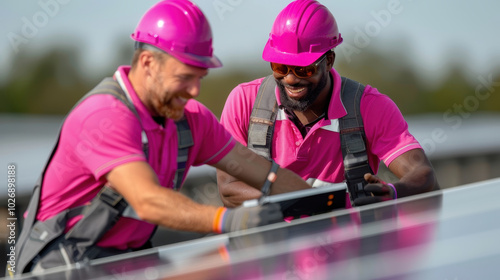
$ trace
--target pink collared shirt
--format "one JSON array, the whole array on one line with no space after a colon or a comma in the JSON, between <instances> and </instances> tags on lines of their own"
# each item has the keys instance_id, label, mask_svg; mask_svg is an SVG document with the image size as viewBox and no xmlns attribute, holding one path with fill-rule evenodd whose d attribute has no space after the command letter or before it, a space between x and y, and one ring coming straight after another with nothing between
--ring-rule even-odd
<instances>
[{"instance_id":1,"label":"pink collared shirt","mask_svg":"<svg viewBox=\"0 0 500 280\"><path fill-rule=\"evenodd\" d=\"M146 161L142 148L141 132L143 128L147 135L149 147L149 163L157 175L162 186L172 189L177 163L177 135L176 126L173 120L167 119L164 128L155 122L136 94L127 77L130 67L124 66L118 68L114 77L130 97L140 117L141 121L120 101L110 95L99 94L88 98L71 111L63 124L58 148L46 171L43 183L39 210L37 218L43 221L66 209L76 207L89 202L99 191L106 182L105 175L114 168L123 164L136 161ZM220 124L211 111L195 100L190 100L185 108L185 115L191 128L194 144L189 151L186 174L191 166L216 163L226 155L235 145L234 139ZM98 246L122 249L140 247L148 240L155 226L149 223L129 218L121 218L117 223L99 242ZM75 224L80 217L69 222L66 231Z\"/></svg>"},{"instance_id":2,"label":"pink collared shirt","mask_svg":"<svg viewBox=\"0 0 500 280\"><path fill-rule=\"evenodd\" d=\"M331 73L334 80L333 92L328 109L328 119L321 120L315 124L304 138L293 122L288 119L283 109L279 109L276 120L271 150L273 159L283 167L291 170L298 174L305 180L317 179L325 182L338 183L344 181L344 169L340 145L339 128L339 118L347 114L340 97L341 76L332 68ZM381 159L387 166L396 158L407 151L421 147L415 138L409 133L407 124L395 103L388 97L380 93L374 88L367 84L360 105L367 141L367 149L370 165L375 174L378 170ZM247 146L249 120L258 89L264 78L256 80L238 85L229 95L221 116L221 122L237 141ZM275 92L278 105L280 105L278 88Z\"/></svg>"}]
</instances>

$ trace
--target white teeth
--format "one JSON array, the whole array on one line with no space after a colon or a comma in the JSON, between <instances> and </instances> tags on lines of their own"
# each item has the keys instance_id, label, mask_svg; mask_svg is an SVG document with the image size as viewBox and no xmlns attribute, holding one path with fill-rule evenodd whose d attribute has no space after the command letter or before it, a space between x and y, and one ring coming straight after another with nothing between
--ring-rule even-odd
<instances>
[{"instance_id":1,"label":"white teeth","mask_svg":"<svg viewBox=\"0 0 500 280\"><path fill-rule=\"evenodd\" d=\"M187 102L189 100L185 98L179 97L180 100L184 102Z\"/></svg>"},{"instance_id":2,"label":"white teeth","mask_svg":"<svg viewBox=\"0 0 500 280\"><path fill-rule=\"evenodd\" d=\"M289 88L286 89L291 93L295 93L294 94L302 92L302 91L306 89L304 88L302 88L294 90Z\"/></svg>"}]
</instances>

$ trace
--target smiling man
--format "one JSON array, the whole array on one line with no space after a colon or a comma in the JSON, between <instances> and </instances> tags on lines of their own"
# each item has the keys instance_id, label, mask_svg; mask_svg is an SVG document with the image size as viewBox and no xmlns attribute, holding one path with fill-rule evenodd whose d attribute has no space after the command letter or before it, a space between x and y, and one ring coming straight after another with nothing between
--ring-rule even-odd
<instances>
[{"instance_id":1,"label":"smiling man","mask_svg":"<svg viewBox=\"0 0 500 280\"><path fill-rule=\"evenodd\" d=\"M235 141L208 109L194 99L200 94L200 82L208 73L208 69L223 66L213 54L211 29L207 20L199 8L188 0L165 0L158 3L145 13L132 36L136 47L131 66L120 66L112 77L106 78L71 110L63 124L58 142L35 189L20 237L16 244L18 260L16 272L40 272L49 268L146 248L157 225L179 230L212 233L228 232L282 221L282 214L278 204L232 209L196 203L178 192L190 167L205 164L214 166L247 183L260 192L261 188L272 184L271 194L310 188L308 184L297 175L257 155Z\"/></svg>"},{"instance_id":2,"label":"smiling man","mask_svg":"<svg viewBox=\"0 0 500 280\"><path fill-rule=\"evenodd\" d=\"M269 62L273 75L238 85L229 95L221 116L221 122L241 144L251 147L262 155L295 172L315 187L346 181L349 191L346 200L346 206L368 204L429 191L439 188L433 169L422 148L415 138L409 133L407 124L395 103L389 97L378 92L376 88L342 77L333 67L335 56L334 48L343 41L335 19L327 8L315 0L297 0L292 2L281 11L275 20L262 56L264 60ZM246 200L259 197L260 193L237 179L227 175L223 170L217 170L218 182L222 199L226 206L237 206ZM382 160L400 180L393 183L383 182L376 174Z\"/></svg>"}]
</instances>

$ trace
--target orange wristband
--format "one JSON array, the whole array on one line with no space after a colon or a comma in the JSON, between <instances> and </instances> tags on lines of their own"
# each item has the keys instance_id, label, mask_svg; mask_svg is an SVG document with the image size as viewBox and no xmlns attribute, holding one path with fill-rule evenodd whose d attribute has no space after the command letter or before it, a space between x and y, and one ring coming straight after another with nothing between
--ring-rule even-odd
<instances>
[{"instance_id":1,"label":"orange wristband","mask_svg":"<svg viewBox=\"0 0 500 280\"><path fill-rule=\"evenodd\" d=\"M219 207L216 212L213 222L213 231L217 233L222 233L222 224L224 215L227 210L227 208L223 207Z\"/></svg>"}]
</instances>

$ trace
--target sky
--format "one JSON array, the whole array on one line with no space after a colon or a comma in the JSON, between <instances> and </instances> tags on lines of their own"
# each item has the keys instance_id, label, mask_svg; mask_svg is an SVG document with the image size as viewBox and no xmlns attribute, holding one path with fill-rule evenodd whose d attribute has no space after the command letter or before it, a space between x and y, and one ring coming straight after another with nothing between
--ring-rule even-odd
<instances>
[{"instance_id":1,"label":"sky","mask_svg":"<svg viewBox=\"0 0 500 280\"><path fill-rule=\"evenodd\" d=\"M463 64L466 73L472 77L491 74L500 61L500 37L496 28L500 26L500 18L497 14L500 9L500 0L471 1L460 0L420 1L406 0L324 0L320 3L328 7L337 20L344 42L337 49L337 57L342 57L348 61L356 59L358 53L371 49L398 49L414 62L416 68L430 79L442 74L443 67L449 59L454 59ZM4 1L0 5L0 37L0 74L0 80L5 77L13 57L18 51L27 50L42 52L57 42L78 44L84 51L84 71L92 72L96 67L105 67L116 50L117 42L126 42L145 11L158 1L154 0L135 1L119 0L88 0L84 1L68 0ZM212 27L215 53L226 66L262 63L261 55L274 19L291 0L194 0L206 15Z\"/></svg>"}]
</instances>

